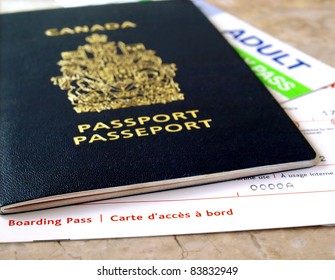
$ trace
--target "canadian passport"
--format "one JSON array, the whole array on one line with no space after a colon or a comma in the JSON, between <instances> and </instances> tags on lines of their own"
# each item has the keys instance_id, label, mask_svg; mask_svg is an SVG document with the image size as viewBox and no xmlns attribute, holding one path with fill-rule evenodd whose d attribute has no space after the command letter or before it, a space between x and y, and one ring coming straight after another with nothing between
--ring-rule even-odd
<instances>
[{"instance_id":1,"label":"canadian passport","mask_svg":"<svg viewBox=\"0 0 335 280\"><path fill-rule=\"evenodd\" d=\"M13 213L136 194L189 186L290 169L307 167L315 164L316 154L295 125L226 41L191 1L174 1L130 3L18 13L1 15L0 52L1 66L0 87L0 156L1 164L0 199L1 213Z\"/></svg>"}]
</instances>

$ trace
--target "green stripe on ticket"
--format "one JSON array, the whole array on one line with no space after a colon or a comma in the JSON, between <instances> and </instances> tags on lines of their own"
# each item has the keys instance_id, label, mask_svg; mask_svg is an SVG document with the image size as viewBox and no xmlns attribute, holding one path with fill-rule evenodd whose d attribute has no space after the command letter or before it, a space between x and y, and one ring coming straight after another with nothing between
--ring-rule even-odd
<instances>
[{"instance_id":1,"label":"green stripe on ticket","mask_svg":"<svg viewBox=\"0 0 335 280\"><path fill-rule=\"evenodd\" d=\"M263 84L281 94L287 98L292 99L303 95L308 93L312 91L312 89L307 87L306 86L291 78L272 67L261 61L256 58L248 53L238 48L234 47L234 48L245 61L252 70L261 81Z\"/></svg>"}]
</instances>

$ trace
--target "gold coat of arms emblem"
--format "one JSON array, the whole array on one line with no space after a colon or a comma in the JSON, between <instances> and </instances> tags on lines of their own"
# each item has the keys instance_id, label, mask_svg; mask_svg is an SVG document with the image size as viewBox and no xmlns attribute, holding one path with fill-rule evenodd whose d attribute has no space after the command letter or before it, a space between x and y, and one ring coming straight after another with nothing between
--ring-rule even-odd
<instances>
[{"instance_id":1,"label":"gold coat of arms emblem","mask_svg":"<svg viewBox=\"0 0 335 280\"><path fill-rule=\"evenodd\" d=\"M64 52L61 55L62 59L58 63L62 75L51 78L52 83L58 86L62 90L67 91L68 97L77 113L93 112L138 106L142 106L156 104L163 104L184 99L184 95L180 90L179 85L174 80L177 69L174 63L169 64L163 63L161 58L156 55L155 51L147 49L142 43L128 44L121 42L108 41L107 35L98 34L94 33L86 38L87 44L78 47L77 50Z\"/></svg>"}]
</instances>

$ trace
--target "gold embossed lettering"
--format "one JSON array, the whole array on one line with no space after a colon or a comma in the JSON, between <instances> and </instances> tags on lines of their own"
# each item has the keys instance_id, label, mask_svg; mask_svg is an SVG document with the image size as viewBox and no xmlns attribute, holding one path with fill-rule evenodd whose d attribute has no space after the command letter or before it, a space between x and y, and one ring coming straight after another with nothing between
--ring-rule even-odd
<instances>
[{"instance_id":1,"label":"gold embossed lettering","mask_svg":"<svg viewBox=\"0 0 335 280\"><path fill-rule=\"evenodd\" d=\"M69 28L63 28L61 29L59 34L62 35L71 34L75 34L75 31L73 29Z\"/></svg>"},{"instance_id":2,"label":"gold embossed lettering","mask_svg":"<svg viewBox=\"0 0 335 280\"><path fill-rule=\"evenodd\" d=\"M121 26L122 29L129 28L136 28L137 25L135 25L137 24L129 21L126 21L122 23Z\"/></svg>"},{"instance_id":3,"label":"gold embossed lettering","mask_svg":"<svg viewBox=\"0 0 335 280\"><path fill-rule=\"evenodd\" d=\"M136 123L133 118L127 118L129 119L125 119L124 122L125 123L127 127L131 127L136 125Z\"/></svg>"},{"instance_id":4,"label":"gold embossed lettering","mask_svg":"<svg viewBox=\"0 0 335 280\"><path fill-rule=\"evenodd\" d=\"M78 126L78 130L82 133L86 130L87 130L92 126L88 124L81 124L79 125Z\"/></svg>"},{"instance_id":5,"label":"gold embossed lettering","mask_svg":"<svg viewBox=\"0 0 335 280\"><path fill-rule=\"evenodd\" d=\"M90 144L96 141L107 141L107 139L98 134L94 134L91 138L89 142Z\"/></svg>"},{"instance_id":6,"label":"gold embossed lettering","mask_svg":"<svg viewBox=\"0 0 335 280\"><path fill-rule=\"evenodd\" d=\"M113 126L113 128L119 128L123 127L123 125L120 120L113 120L110 122Z\"/></svg>"},{"instance_id":7,"label":"gold embossed lettering","mask_svg":"<svg viewBox=\"0 0 335 280\"><path fill-rule=\"evenodd\" d=\"M121 132L121 133L125 139L133 137L133 132L132 134L130 130L124 130L122 131Z\"/></svg>"},{"instance_id":8,"label":"gold embossed lettering","mask_svg":"<svg viewBox=\"0 0 335 280\"><path fill-rule=\"evenodd\" d=\"M106 23L103 25L99 24L95 24L91 26L83 25L85 26L76 26L72 28L68 27L63 27L60 31L56 28L51 28L45 31L45 35L48 36L55 36L84 33L109 30L114 30L130 28L135 28L137 27L136 23L129 21L125 21L122 23L110 22Z\"/></svg>"},{"instance_id":9,"label":"gold embossed lettering","mask_svg":"<svg viewBox=\"0 0 335 280\"><path fill-rule=\"evenodd\" d=\"M96 123L96 124L93 130L94 131L96 131L100 129L109 129L111 128L107 125L101 122L100 122Z\"/></svg>"},{"instance_id":10,"label":"gold embossed lettering","mask_svg":"<svg viewBox=\"0 0 335 280\"><path fill-rule=\"evenodd\" d=\"M178 124L170 124L166 126L165 129L168 132L172 132L172 133L181 131L183 129L182 125Z\"/></svg>"},{"instance_id":11,"label":"gold embossed lettering","mask_svg":"<svg viewBox=\"0 0 335 280\"><path fill-rule=\"evenodd\" d=\"M75 145L79 145L83 143L91 144L95 142L102 142L133 138L134 137L144 137L157 135L162 132L169 133L178 133L178 132L204 129L212 127L211 126L212 119L204 119L198 120L199 110L187 110L189 111L176 112L172 112L168 114L158 114L150 116L140 116L129 118L112 120L108 123L101 121L94 124L81 124L77 126L80 133L90 133L94 134L85 136L84 135L73 137ZM123 127L134 127L134 128L122 130ZM161 126L160 123L164 123ZM97 133L96 131L101 131Z\"/></svg>"},{"instance_id":12,"label":"gold embossed lettering","mask_svg":"<svg viewBox=\"0 0 335 280\"><path fill-rule=\"evenodd\" d=\"M213 121L211 119L207 119L205 120L200 120L197 122L202 123L204 124L206 128L210 128L210 126L209 122Z\"/></svg>"},{"instance_id":13,"label":"gold embossed lettering","mask_svg":"<svg viewBox=\"0 0 335 280\"><path fill-rule=\"evenodd\" d=\"M107 139L111 141L119 139L120 137L117 133L116 131L112 131L110 132L109 133L108 131L107 136L111 138Z\"/></svg>"},{"instance_id":14,"label":"gold embossed lettering","mask_svg":"<svg viewBox=\"0 0 335 280\"><path fill-rule=\"evenodd\" d=\"M143 136L147 136L149 135L146 130L145 128L136 128L135 131L137 135L137 136L141 137Z\"/></svg>"},{"instance_id":15,"label":"gold embossed lettering","mask_svg":"<svg viewBox=\"0 0 335 280\"><path fill-rule=\"evenodd\" d=\"M54 28L50 29L49 29L45 31L45 35L48 36L58 36L59 34L59 33L58 29Z\"/></svg>"},{"instance_id":16,"label":"gold embossed lettering","mask_svg":"<svg viewBox=\"0 0 335 280\"><path fill-rule=\"evenodd\" d=\"M85 25L86 26L75 26L74 28L74 32L77 33L85 33L90 31L90 28L89 27Z\"/></svg>"},{"instance_id":17,"label":"gold embossed lettering","mask_svg":"<svg viewBox=\"0 0 335 280\"><path fill-rule=\"evenodd\" d=\"M192 114L190 115L194 118L197 118L197 113L200 111L198 110L190 110L185 112L188 114Z\"/></svg>"},{"instance_id":18,"label":"gold embossed lettering","mask_svg":"<svg viewBox=\"0 0 335 280\"><path fill-rule=\"evenodd\" d=\"M151 125L150 130L153 135L156 135L157 132L162 130L162 127L158 126L152 126Z\"/></svg>"},{"instance_id":19,"label":"gold embossed lettering","mask_svg":"<svg viewBox=\"0 0 335 280\"><path fill-rule=\"evenodd\" d=\"M91 28L91 32L100 31L104 31L105 30L104 26L98 24L94 24Z\"/></svg>"},{"instance_id":20,"label":"gold embossed lettering","mask_svg":"<svg viewBox=\"0 0 335 280\"><path fill-rule=\"evenodd\" d=\"M87 137L83 136L78 136L73 138L74 140L75 145L80 145L80 143L86 141Z\"/></svg>"},{"instance_id":21,"label":"gold embossed lettering","mask_svg":"<svg viewBox=\"0 0 335 280\"><path fill-rule=\"evenodd\" d=\"M120 24L118 23L112 22L110 23L106 23L105 25L105 29L108 30L116 30L120 28Z\"/></svg>"},{"instance_id":22,"label":"gold embossed lettering","mask_svg":"<svg viewBox=\"0 0 335 280\"><path fill-rule=\"evenodd\" d=\"M165 114L157 114L159 115L155 115L153 118L154 121L157 122L166 122L170 120L170 116Z\"/></svg>"},{"instance_id":23,"label":"gold embossed lettering","mask_svg":"<svg viewBox=\"0 0 335 280\"><path fill-rule=\"evenodd\" d=\"M184 123L187 130L191 130L192 128L199 129L201 128L197 125L197 123L195 122L186 122Z\"/></svg>"},{"instance_id":24,"label":"gold embossed lettering","mask_svg":"<svg viewBox=\"0 0 335 280\"><path fill-rule=\"evenodd\" d=\"M138 118L138 122L143 125L144 123L149 121L150 119L150 117L144 116Z\"/></svg>"},{"instance_id":25,"label":"gold embossed lettering","mask_svg":"<svg viewBox=\"0 0 335 280\"><path fill-rule=\"evenodd\" d=\"M176 120L183 119L187 119L187 118L184 113L185 112L173 112L172 115L175 121Z\"/></svg>"}]
</instances>

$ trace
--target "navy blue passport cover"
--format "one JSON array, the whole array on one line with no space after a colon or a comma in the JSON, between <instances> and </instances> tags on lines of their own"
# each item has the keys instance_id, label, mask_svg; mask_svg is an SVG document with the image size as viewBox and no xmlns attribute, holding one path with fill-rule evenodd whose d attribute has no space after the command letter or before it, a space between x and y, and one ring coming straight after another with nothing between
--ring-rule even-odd
<instances>
[{"instance_id":1,"label":"navy blue passport cover","mask_svg":"<svg viewBox=\"0 0 335 280\"><path fill-rule=\"evenodd\" d=\"M2 213L25 211L105 198L199 184L312 165L317 155L282 109L215 28L190 1L160 1L156 2L117 4L1 15L0 63L0 157L1 161L0 204ZM32 206L23 206L28 201L33 201ZM48 202L47 197L52 197L56 202Z\"/></svg>"}]
</instances>

